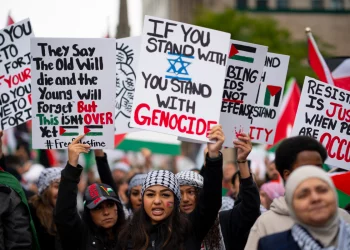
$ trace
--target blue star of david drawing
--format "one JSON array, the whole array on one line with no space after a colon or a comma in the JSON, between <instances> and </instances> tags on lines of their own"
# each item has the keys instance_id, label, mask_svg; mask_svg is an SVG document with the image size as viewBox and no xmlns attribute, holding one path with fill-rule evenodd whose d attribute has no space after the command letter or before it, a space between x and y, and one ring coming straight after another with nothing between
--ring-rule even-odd
<instances>
[{"instance_id":1,"label":"blue star of david drawing","mask_svg":"<svg viewBox=\"0 0 350 250\"><path fill-rule=\"evenodd\" d=\"M175 73L176 75L180 74L185 75L189 75L188 70L187 72L187 67L192 63L184 61L183 62L181 54L177 59L167 59L170 64L170 68L166 71L170 73Z\"/></svg>"}]
</instances>

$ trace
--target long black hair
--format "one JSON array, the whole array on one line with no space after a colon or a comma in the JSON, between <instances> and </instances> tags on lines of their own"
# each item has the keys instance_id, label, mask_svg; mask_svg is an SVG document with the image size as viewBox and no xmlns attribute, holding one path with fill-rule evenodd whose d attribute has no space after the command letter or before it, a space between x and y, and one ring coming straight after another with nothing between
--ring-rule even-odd
<instances>
[{"instance_id":1,"label":"long black hair","mask_svg":"<svg viewBox=\"0 0 350 250\"><path fill-rule=\"evenodd\" d=\"M164 250L171 250L175 249L180 250L184 249L184 244L187 238L186 237L191 233L190 223L187 217L179 211L179 202L175 197L174 208L171 214L161 222L154 226L152 225L151 220L145 211L143 202L140 209L136 212L128 225L119 233L118 244L124 249L129 249L130 247L134 250L146 250L150 244L150 235L153 229L157 230L158 237L157 242L161 242L161 248Z\"/></svg>"},{"instance_id":2,"label":"long black hair","mask_svg":"<svg viewBox=\"0 0 350 250\"><path fill-rule=\"evenodd\" d=\"M90 210L85 206L84 205L84 210L82 218L89 228L96 236L102 240L104 246L108 246L111 242L107 233L105 229L101 228L100 228L93 222L91 217ZM126 223L125 216L122 205L121 203L115 202L117 206L117 214L118 216L116 224L112 227L112 231L114 236L113 245L116 246L118 238L118 236L120 232L125 225Z\"/></svg>"}]
</instances>

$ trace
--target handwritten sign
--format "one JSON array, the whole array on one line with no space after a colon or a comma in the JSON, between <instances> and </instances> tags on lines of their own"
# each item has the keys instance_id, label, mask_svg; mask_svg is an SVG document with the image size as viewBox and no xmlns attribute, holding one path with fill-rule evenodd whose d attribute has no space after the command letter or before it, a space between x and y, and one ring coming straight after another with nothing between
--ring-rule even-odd
<instances>
[{"instance_id":1,"label":"handwritten sign","mask_svg":"<svg viewBox=\"0 0 350 250\"><path fill-rule=\"evenodd\" d=\"M250 123L249 117L253 114L257 113L257 116L262 116L262 113L258 111L254 111L254 107L263 69L268 48L265 46L233 40L231 40L231 44L228 63L224 83L224 88L222 98L220 121L225 135L224 147L233 147L233 140L242 132L249 133Z\"/></svg>"},{"instance_id":2,"label":"handwritten sign","mask_svg":"<svg viewBox=\"0 0 350 250\"><path fill-rule=\"evenodd\" d=\"M30 66L31 62L30 47L30 37L34 36L31 24L28 18L9 26L4 29L0 30L0 130L5 130L9 128L14 127L27 121L32 118L31 107L31 70Z\"/></svg>"},{"instance_id":3,"label":"handwritten sign","mask_svg":"<svg viewBox=\"0 0 350 250\"><path fill-rule=\"evenodd\" d=\"M116 94L115 117L115 134L121 134L138 131L138 129L132 128L130 125L130 120L135 91L136 83L136 69L139 58L139 52L141 44L141 37L128 37L130 38L116 39Z\"/></svg>"},{"instance_id":4,"label":"handwritten sign","mask_svg":"<svg viewBox=\"0 0 350 250\"><path fill-rule=\"evenodd\" d=\"M266 144L273 144L279 115L282 103L282 99L289 62L289 56L273 53L267 53L265 64L262 75L256 102L256 104L253 108L252 114L248 117L251 122L249 134L252 142Z\"/></svg>"},{"instance_id":5,"label":"handwritten sign","mask_svg":"<svg viewBox=\"0 0 350 250\"><path fill-rule=\"evenodd\" d=\"M71 141L80 134L86 134L81 143L90 144L94 148L113 148L115 96L110 93L115 93L115 54L110 52L115 50L115 39L72 39L50 38L31 38L31 50L33 57L32 63L33 111L33 148L45 149L62 148L67 148Z\"/></svg>"},{"instance_id":6,"label":"handwritten sign","mask_svg":"<svg viewBox=\"0 0 350 250\"><path fill-rule=\"evenodd\" d=\"M326 164L345 169L350 170L350 92L322 82L309 77L305 77L304 83L292 134L293 135L304 135L312 137L318 140L326 147L328 154Z\"/></svg>"},{"instance_id":7,"label":"handwritten sign","mask_svg":"<svg viewBox=\"0 0 350 250\"><path fill-rule=\"evenodd\" d=\"M218 31L154 17L146 16L144 22L140 59L138 64L137 85L132 113L131 126L148 130L175 135L202 141L208 141L206 135L208 130L219 121L220 98L223 88L230 34Z\"/></svg>"}]
</instances>

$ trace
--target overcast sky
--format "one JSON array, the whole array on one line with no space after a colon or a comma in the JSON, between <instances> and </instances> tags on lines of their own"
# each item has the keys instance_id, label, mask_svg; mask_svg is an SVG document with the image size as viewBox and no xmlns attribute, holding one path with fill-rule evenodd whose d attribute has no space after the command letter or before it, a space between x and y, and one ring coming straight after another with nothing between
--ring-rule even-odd
<instances>
[{"instance_id":1,"label":"overcast sky","mask_svg":"<svg viewBox=\"0 0 350 250\"><path fill-rule=\"evenodd\" d=\"M36 37L56 37L93 38L104 37L108 29L111 36L115 36L117 22L119 14L119 0L0 0L0 30L6 25L9 10L15 22L29 17ZM128 7L129 21L131 28L131 36L141 35L142 9L142 5L141 0L128 0Z\"/></svg>"}]
</instances>

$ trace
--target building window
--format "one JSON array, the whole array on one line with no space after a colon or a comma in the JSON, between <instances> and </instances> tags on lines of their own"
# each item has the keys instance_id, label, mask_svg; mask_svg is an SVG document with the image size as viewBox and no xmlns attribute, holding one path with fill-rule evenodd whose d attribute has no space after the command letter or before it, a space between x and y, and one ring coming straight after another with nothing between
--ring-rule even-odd
<instances>
[{"instance_id":1,"label":"building window","mask_svg":"<svg viewBox=\"0 0 350 250\"><path fill-rule=\"evenodd\" d=\"M257 9L267 9L268 8L267 3L269 1L265 0L257 0Z\"/></svg>"},{"instance_id":2,"label":"building window","mask_svg":"<svg viewBox=\"0 0 350 250\"><path fill-rule=\"evenodd\" d=\"M317 10L324 9L324 1L322 0L312 0L312 9Z\"/></svg>"},{"instance_id":3,"label":"building window","mask_svg":"<svg viewBox=\"0 0 350 250\"><path fill-rule=\"evenodd\" d=\"M289 7L289 0L277 0L277 8L280 9L288 9Z\"/></svg>"},{"instance_id":4,"label":"building window","mask_svg":"<svg viewBox=\"0 0 350 250\"><path fill-rule=\"evenodd\" d=\"M344 0L332 0L331 3L331 9L336 10L343 10L344 8Z\"/></svg>"},{"instance_id":5,"label":"building window","mask_svg":"<svg viewBox=\"0 0 350 250\"><path fill-rule=\"evenodd\" d=\"M237 0L237 9L238 9L242 10L247 9L247 0Z\"/></svg>"}]
</instances>

